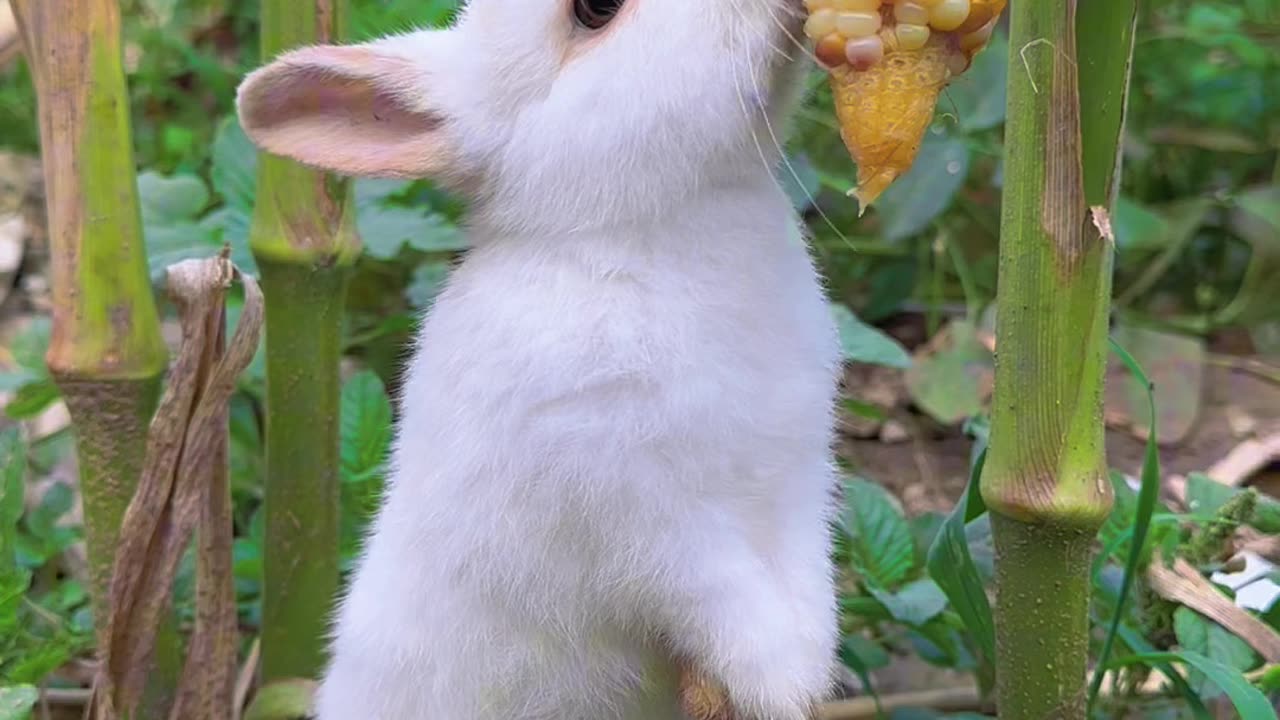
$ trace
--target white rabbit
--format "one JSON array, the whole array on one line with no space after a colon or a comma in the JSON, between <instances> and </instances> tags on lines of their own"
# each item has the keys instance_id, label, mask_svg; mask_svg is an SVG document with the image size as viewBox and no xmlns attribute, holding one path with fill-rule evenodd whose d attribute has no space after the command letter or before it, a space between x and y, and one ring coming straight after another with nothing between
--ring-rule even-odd
<instances>
[{"instance_id":1,"label":"white rabbit","mask_svg":"<svg viewBox=\"0 0 1280 720\"><path fill-rule=\"evenodd\" d=\"M385 500L337 618L332 660L316 699L319 720L671 720L684 717L677 700L677 668L685 661L725 688L741 718L802 720L833 685L838 628L829 543L835 487L830 445L840 351L831 315L793 207L775 180L784 119L800 94L800 0L471 0L452 27L389 37L363 45L306 47L286 54L248 76L237 97L242 125L259 148L348 176L431 177L469 198L471 249L423 321L407 376Z\"/></svg>"}]
</instances>

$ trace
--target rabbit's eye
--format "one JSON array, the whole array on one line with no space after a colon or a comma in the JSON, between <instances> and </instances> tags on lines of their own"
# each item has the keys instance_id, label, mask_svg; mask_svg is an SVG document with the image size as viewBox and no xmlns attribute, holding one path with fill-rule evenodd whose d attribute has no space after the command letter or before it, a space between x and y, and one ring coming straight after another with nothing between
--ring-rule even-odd
<instances>
[{"instance_id":1,"label":"rabbit's eye","mask_svg":"<svg viewBox=\"0 0 1280 720\"><path fill-rule=\"evenodd\" d=\"M613 19L623 6L625 0L574 0L574 12L576 21L585 28L594 30L603 28Z\"/></svg>"}]
</instances>

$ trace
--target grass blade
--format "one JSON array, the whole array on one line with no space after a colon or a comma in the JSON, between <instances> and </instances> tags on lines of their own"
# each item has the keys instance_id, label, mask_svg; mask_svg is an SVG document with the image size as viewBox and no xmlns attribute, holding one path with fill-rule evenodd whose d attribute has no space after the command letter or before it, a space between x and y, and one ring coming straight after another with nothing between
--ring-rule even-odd
<instances>
[{"instance_id":1,"label":"grass blade","mask_svg":"<svg viewBox=\"0 0 1280 720\"><path fill-rule=\"evenodd\" d=\"M1190 665L1213 681L1227 694L1239 714L1241 720L1277 720L1276 712L1263 694L1246 680L1236 671L1206 656L1190 651L1159 653L1143 653L1116 660L1111 664L1112 668L1126 665L1143 664L1153 665L1162 662L1181 662Z\"/></svg>"},{"instance_id":2,"label":"grass blade","mask_svg":"<svg viewBox=\"0 0 1280 720\"><path fill-rule=\"evenodd\" d=\"M1133 526L1132 540L1119 595L1089 691L1088 704L1092 708L1099 692L1116 635L1123 617L1124 606L1131 591L1146 540L1158 496L1160 471L1157 443L1156 411L1153 385L1132 355L1112 339L1108 339L1111 347L1133 375L1145 385L1149 404L1150 422L1141 475L1141 483Z\"/></svg>"},{"instance_id":3,"label":"grass blade","mask_svg":"<svg viewBox=\"0 0 1280 720\"><path fill-rule=\"evenodd\" d=\"M978 487L986 456L986 449L982 448L975 460L966 492L944 523L928 552L927 566L929 574L944 592L958 615L977 640L984 663L992 663L995 657L994 625L990 603L969 549L965 533L965 524L987 511Z\"/></svg>"}]
</instances>

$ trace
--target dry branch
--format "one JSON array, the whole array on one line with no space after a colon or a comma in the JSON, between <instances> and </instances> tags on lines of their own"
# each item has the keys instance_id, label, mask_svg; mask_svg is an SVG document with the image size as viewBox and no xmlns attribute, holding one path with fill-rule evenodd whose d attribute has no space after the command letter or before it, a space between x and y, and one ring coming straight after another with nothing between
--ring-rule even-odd
<instances>
[{"instance_id":1,"label":"dry branch","mask_svg":"<svg viewBox=\"0 0 1280 720\"><path fill-rule=\"evenodd\" d=\"M1156 558L1147 570L1146 579L1152 590L1165 599L1185 605L1216 622L1249 644L1269 663L1280 662L1280 636L1266 624L1235 604L1199 573L1193 565L1181 558L1175 559L1169 568L1160 558Z\"/></svg>"},{"instance_id":2,"label":"dry branch","mask_svg":"<svg viewBox=\"0 0 1280 720\"><path fill-rule=\"evenodd\" d=\"M104 634L103 661L95 680L97 720L135 716L155 642L155 629L170 604L170 592L178 565L193 532L199 530L195 628L177 696L169 716L173 720L223 720L229 717L234 691L237 626L231 559L232 527L227 465L228 405L237 377L250 362L258 346L263 310L262 295L253 279L240 274L225 256L181 263L168 269L169 292L179 310L183 336L177 360L151 427L146 463L136 494L125 515L111 583L111 608ZM245 303L240 322L225 354L225 291L237 275L245 287Z\"/></svg>"}]
</instances>

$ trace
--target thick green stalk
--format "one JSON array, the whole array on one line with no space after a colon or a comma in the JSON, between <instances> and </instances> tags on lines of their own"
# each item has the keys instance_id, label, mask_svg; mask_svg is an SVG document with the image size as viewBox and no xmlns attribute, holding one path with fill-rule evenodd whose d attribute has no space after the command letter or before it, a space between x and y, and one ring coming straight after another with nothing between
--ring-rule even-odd
<instances>
[{"instance_id":1,"label":"thick green stalk","mask_svg":"<svg viewBox=\"0 0 1280 720\"><path fill-rule=\"evenodd\" d=\"M168 357L148 276L136 185L128 99L123 68L119 10L114 0L12 0L37 90L51 251L52 337L46 361L68 405L76 435L95 621L100 634L106 623L109 587L119 525L132 496L145 457L148 429ZM151 698L160 704L176 682L178 662L176 637L171 623L162 624Z\"/></svg>"},{"instance_id":2,"label":"thick green stalk","mask_svg":"<svg viewBox=\"0 0 1280 720\"><path fill-rule=\"evenodd\" d=\"M1090 52L1077 54L1077 0L1011 2L1009 105L1005 145L1006 186L1003 206L999 271L996 383L993 405L991 442L982 481L983 496L992 512L997 558L997 702L1002 720L1084 719L1085 715L1090 553L1092 541L1111 508L1112 494L1107 474L1102 411L1113 251L1107 212L1114 194L1131 38L1118 28L1132 28L1132 2L1122 2L1130 12L1109 14L1098 2L1080 13ZM1109 51L1095 58L1093 49Z\"/></svg>"},{"instance_id":3,"label":"thick green stalk","mask_svg":"<svg viewBox=\"0 0 1280 720\"><path fill-rule=\"evenodd\" d=\"M314 676L324 668L326 633L338 584L339 512L339 364L343 310L349 270L359 252L348 183L284 159L263 154L259 162L258 195L251 236L251 246L260 266L266 299L267 387L267 467L262 649L262 673L265 681ZM345 0L264 0L262 7L262 53L266 60L299 45L338 41L345 11Z\"/></svg>"}]
</instances>

